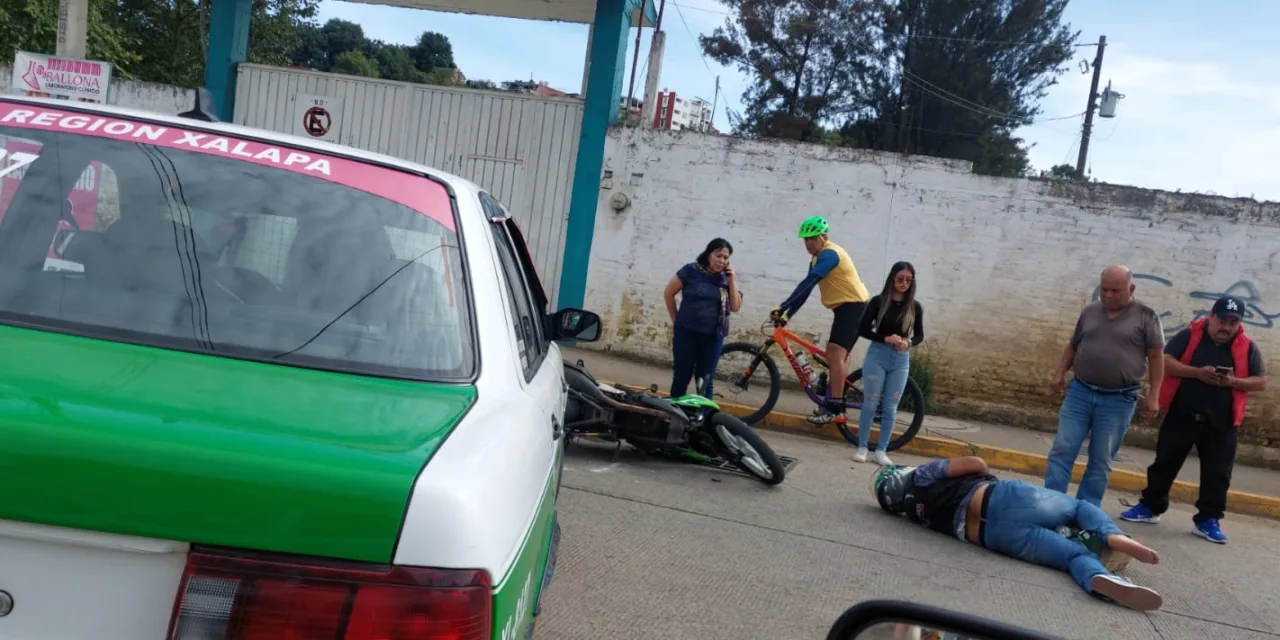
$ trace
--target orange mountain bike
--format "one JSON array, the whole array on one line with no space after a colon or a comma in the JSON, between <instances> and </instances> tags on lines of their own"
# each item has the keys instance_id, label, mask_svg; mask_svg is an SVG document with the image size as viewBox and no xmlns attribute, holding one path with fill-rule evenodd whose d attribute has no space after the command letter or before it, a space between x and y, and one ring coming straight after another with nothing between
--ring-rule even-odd
<instances>
[{"instance_id":1,"label":"orange mountain bike","mask_svg":"<svg viewBox=\"0 0 1280 640\"><path fill-rule=\"evenodd\" d=\"M755 424L765 417L775 406L781 394L782 381L777 364L768 352L775 345L780 347L796 376L800 386L818 408L825 403L828 383L826 352L770 319L760 327L767 338L761 346L745 342L726 343L722 348L721 360L717 369L716 380L725 382L731 391L744 394L756 390L743 404L756 407L761 392L765 396L757 411L740 418L748 424ZM925 414L923 393L915 381L909 378L890 435L898 435L888 445L888 451L896 450L912 439L921 427ZM844 399L844 407L861 410L864 399L861 384L862 370L858 369L847 375ZM847 421L834 423L842 435L850 444L857 445L857 419L851 415ZM880 437L881 413L878 407L874 422L876 429L867 447L875 451ZM821 371L807 360L811 357Z\"/></svg>"}]
</instances>

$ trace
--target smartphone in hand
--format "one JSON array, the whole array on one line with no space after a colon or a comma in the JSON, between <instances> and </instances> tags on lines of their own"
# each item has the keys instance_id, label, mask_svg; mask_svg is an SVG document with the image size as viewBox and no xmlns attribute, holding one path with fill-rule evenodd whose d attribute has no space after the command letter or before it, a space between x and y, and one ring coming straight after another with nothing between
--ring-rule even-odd
<instances>
[{"instance_id":1,"label":"smartphone in hand","mask_svg":"<svg viewBox=\"0 0 1280 640\"><path fill-rule=\"evenodd\" d=\"M1225 376L1231 375L1234 371L1232 367L1215 366L1214 370L1218 375Z\"/></svg>"}]
</instances>

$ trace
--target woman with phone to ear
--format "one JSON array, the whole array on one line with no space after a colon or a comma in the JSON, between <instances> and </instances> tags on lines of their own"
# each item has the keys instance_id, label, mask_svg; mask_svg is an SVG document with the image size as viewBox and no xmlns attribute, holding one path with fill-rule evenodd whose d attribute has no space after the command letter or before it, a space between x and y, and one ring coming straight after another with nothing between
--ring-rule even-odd
<instances>
[{"instance_id":1,"label":"woman with phone to ear","mask_svg":"<svg viewBox=\"0 0 1280 640\"><path fill-rule=\"evenodd\" d=\"M682 266L668 283L664 291L665 304L674 327L672 348L674 367L670 397L677 398L687 394L690 379L705 379L705 387L694 392L710 398L712 391L712 378L716 370L724 339L728 335L730 314L741 310L742 299L730 261L733 250L732 245L724 238L714 238L694 262ZM680 304L675 303L677 294L681 296Z\"/></svg>"}]
</instances>

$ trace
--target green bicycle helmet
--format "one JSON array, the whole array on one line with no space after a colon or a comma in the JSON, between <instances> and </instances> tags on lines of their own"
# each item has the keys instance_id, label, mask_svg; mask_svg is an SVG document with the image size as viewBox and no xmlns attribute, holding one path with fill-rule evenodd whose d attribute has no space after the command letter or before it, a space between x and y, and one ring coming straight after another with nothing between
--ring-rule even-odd
<instances>
[{"instance_id":1,"label":"green bicycle helmet","mask_svg":"<svg viewBox=\"0 0 1280 640\"><path fill-rule=\"evenodd\" d=\"M826 220L821 216L813 216L803 221L800 227L798 236L801 238L808 238L820 236L829 232L829 226Z\"/></svg>"}]
</instances>

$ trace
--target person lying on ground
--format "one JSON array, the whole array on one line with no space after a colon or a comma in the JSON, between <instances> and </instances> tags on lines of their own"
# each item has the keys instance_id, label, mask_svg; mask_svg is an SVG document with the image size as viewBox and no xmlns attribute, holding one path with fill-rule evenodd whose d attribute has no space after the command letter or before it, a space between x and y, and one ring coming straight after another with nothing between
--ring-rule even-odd
<instances>
[{"instance_id":1,"label":"person lying on ground","mask_svg":"<svg viewBox=\"0 0 1280 640\"><path fill-rule=\"evenodd\" d=\"M986 548L1006 556L1068 572L1086 593L1140 611L1153 611L1162 607L1162 597L1154 590L1134 584L1109 572L1100 557L1080 542L1063 535L1058 529L1068 527L1095 534L1106 546L1147 564L1158 564L1159 554L1124 534L1106 513L1092 504L1057 491L1013 479L1000 479L991 474L983 458L969 456L935 460L918 467L895 465L882 467L872 478L871 490L882 509L933 529Z\"/></svg>"}]
</instances>

